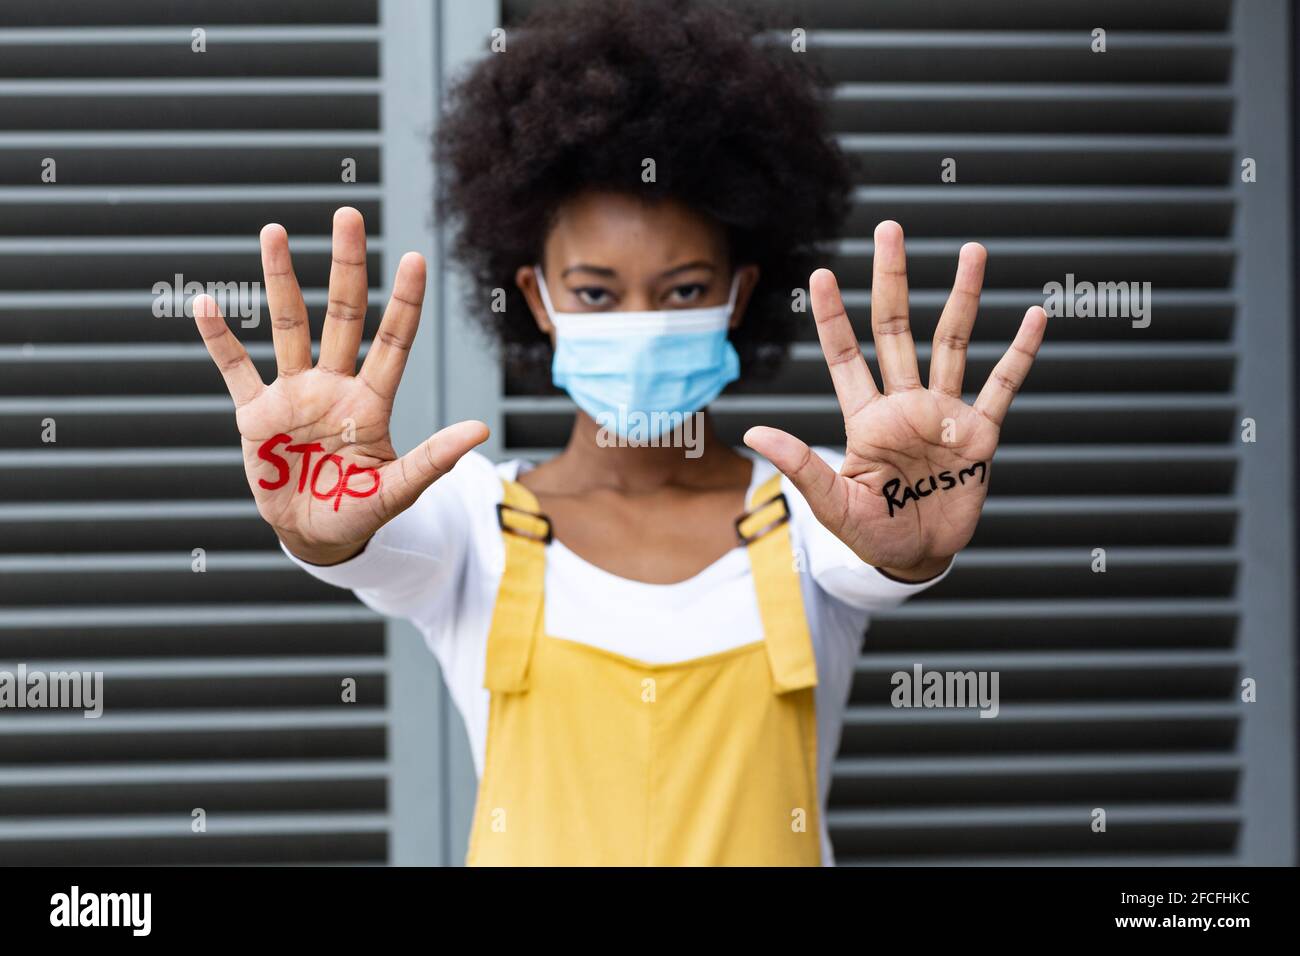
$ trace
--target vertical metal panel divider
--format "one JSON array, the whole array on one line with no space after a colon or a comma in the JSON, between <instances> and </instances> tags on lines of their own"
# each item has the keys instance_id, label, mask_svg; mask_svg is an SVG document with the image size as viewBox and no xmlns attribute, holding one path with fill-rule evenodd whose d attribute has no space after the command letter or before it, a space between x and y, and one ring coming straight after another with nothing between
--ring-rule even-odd
<instances>
[{"instance_id":1,"label":"vertical metal panel divider","mask_svg":"<svg viewBox=\"0 0 1300 956\"><path fill-rule=\"evenodd\" d=\"M382 205L384 248L381 285L388 293L400 257L411 249L425 255L429 268L424 312L396 400L392 421L393 442L399 452L407 452L435 430L442 417L435 373L440 364L439 333L442 272L432 215L433 173L429 157L437 100L437 9L423 0L380 0L381 147ZM445 835L445 691L435 660L417 629L407 621L389 621L386 630L387 663L389 863L397 865L437 865L449 861Z\"/></svg>"},{"instance_id":2,"label":"vertical metal panel divider","mask_svg":"<svg viewBox=\"0 0 1300 956\"><path fill-rule=\"evenodd\" d=\"M1258 426L1257 443L1243 446L1238 492L1241 514L1239 537L1243 559L1238 587L1242 612L1239 638L1244 676L1258 681L1258 702L1244 705L1240 744L1245 763L1239 799L1244 822L1239 847L1241 862L1252 865L1293 865L1295 861L1295 664L1294 591L1296 583L1293 498L1293 388L1290 360L1293 354L1292 265L1289 230L1290 42L1288 11L1284 0L1238 0L1234 7L1236 122L1235 186L1238 198L1236 287L1240 300L1236 333L1240 357L1238 373L1239 418L1254 417ZM1239 162L1245 157L1256 159L1258 182L1241 183Z\"/></svg>"},{"instance_id":3,"label":"vertical metal panel divider","mask_svg":"<svg viewBox=\"0 0 1300 956\"><path fill-rule=\"evenodd\" d=\"M454 271L444 252L441 300L442 369L439 377L447 422L476 419L486 422L492 435L479 451L497 461L505 445L504 416L502 411L503 377L500 363L490 340L477 326L467 309L464 277ZM473 810L477 782L464 725L449 698L444 701L442 720L445 753L444 778L446 841L452 863L463 862ZM469 3L441 0L440 36L442 93L470 62L484 55L508 55L509 40L504 54L487 54L491 31L501 25L502 12L499 0ZM450 238L450 228L439 222L440 240L445 251ZM478 307L490 308L486 301Z\"/></svg>"}]
</instances>

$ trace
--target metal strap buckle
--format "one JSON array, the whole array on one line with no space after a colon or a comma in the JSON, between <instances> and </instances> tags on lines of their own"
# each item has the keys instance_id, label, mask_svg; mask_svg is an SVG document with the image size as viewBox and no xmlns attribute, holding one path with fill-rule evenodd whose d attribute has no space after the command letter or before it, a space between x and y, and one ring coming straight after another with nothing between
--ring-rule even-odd
<instances>
[{"instance_id":1,"label":"metal strap buckle","mask_svg":"<svg viewBox=\"0 0 1300 956\"><path fill-rule=\"evenodd\" d=\"M743 514L735 520L735 525L740 542L744 545L749 544L786 523L790 520L790 513L787 499L783 493L779 493L755 508ZM773 520L748 536L744 532L743 526L745 522L771 505L776 502L781 502L781 514Z\"/></svg>"},{"instance_id":2,"label":"metal strap buckle","mask_svg":"<svg viewBox=\"0 0 1300 956\"><path fill-rule=\"evenodd\" d=\"M538 541L544 544L550 544L553 538L553 532L550 520L546 515L529 511L500 502L496 506L499 524L502 530L530 540ZM512 512L543 523L545 527L544 534L528 530L507 522L506 517L506 512Z\"/></svg>"}]
</instances>

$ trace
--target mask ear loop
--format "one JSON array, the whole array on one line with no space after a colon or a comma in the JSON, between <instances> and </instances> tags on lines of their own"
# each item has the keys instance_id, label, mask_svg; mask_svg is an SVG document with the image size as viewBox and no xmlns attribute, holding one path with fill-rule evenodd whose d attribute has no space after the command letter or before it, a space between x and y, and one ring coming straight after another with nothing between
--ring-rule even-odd
<instances>
[{"instance_id":1,"label":"mask ear loop","mask_svg":"<svg viewBox=\"0 0 1300 956\"><path fill-rule=\"evenodd\" d=\"M540 265L534 265L533 268L545 310L550 321L555 325L555 312L544 277L543 270Z\"/></svg>"},{"instance_id":2,"label":"mask ear loop","mask_svg":"<svg viewBox=\"0 0 1300 956\"><path fill-rule=\"evenodd\" d=\"M738 270L734 274L728 301L728 314L727 319L729 328L735 313L735 307L738 293L740 274Z\"/></svg>"}]
</instances>

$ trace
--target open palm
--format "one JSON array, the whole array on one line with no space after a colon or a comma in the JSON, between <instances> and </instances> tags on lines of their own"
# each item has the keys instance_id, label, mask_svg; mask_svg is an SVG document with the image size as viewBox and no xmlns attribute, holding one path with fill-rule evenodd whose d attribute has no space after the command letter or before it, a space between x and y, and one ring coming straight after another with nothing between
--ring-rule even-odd
<instances>
[{"instance_id":1,"label":"open palm","mask_svg":"<svg viewBox=\"0 0 1300 956\"><path fill-rule=\"evenodd\" d=\"M833 273L821 268L810 277L811 302L819 336L845 422L846 458L838 474L800 440L776 429L758 426L745 434L746 443L773 462L798 488L819 520L866 562L890 572L914 578L936 574L972 537L987 493L989 474L1003 419L1027 375L1044 334L1047 314L1039 307L1029 309L1009 350L999 361L972 406L961 400L966 353L978 305L987 253L975 242L962 247L954 288L944 308L934 337L928 388L922 384L908 317L908 291L902 229L887 221L876 228L871 300L872 331L885 392L878 390L847 315Z\"/></svg>"},{"instance_id":2,"label":"open palm","mask_svg":"<svg viewBox=\"0 0 1300 956\"><path fill-rule=\"evenodd\" d=\"M278 224L264 227L261 237L262 259L278 375L268 387L209 296L196 297L193 308L197 326L233 397L247 478L260 513L295 555L321 565L343 560L360 551L375 531L413 503L423 491L488 434L485 424L465 421L442 430L404 456L398 456L391 441L389 427L394 399L418 325L425 283L424 258L409 252L399 263L391 299L360 371L355 370L367 306L364 222L356 209L342 208L335 214L328 305L317 364L313 367L306 307L294 273L285 232Z\"/></svg>"}]
</instances>

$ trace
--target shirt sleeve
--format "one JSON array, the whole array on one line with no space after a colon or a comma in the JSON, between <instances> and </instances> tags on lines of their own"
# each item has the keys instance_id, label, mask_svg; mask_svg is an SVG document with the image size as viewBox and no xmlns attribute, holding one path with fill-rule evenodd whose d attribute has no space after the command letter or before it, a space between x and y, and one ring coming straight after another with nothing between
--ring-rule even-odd
<instances>
[{"instance_id":1,"label":"shirt sleeve","mask_svg":"<svg viewBox=\"0 0 1300 956\"><path fill-rule=\"evenodd\" d=\"M790 505L792 523L797 530L806 556L808 570L821 588L829 594L852 607L870 611L892 608L935 585L950 573L956 559L937 577L918 583L907 583L887 577L874 567L861 560L852 550L817 520L810 507L788 479L783 479L782 486ZM837 472L843 463L843 454L824 447L815 447L813 451Z\"/></svg>"},{"instance_id":2,"label":"shirt sleeve","mask_svg":"<svg viewBox=\"0 0 1300 956\"><path fill-rule=\"evenodd\" d=\"M332 585L353 590L363 603L386 616L409 618L427 628L456 605L456 589L463 576L471 546L472 524L469 512L475 483L488 486L497 480L494 466L483 456L473 451L466 454L449 473L429 487L412 506L382 527L359 554L342 563L325 566L311 564L293 555L281 541L281 548L294 563L318 579Z\"/></svg>"}]
</instances>

